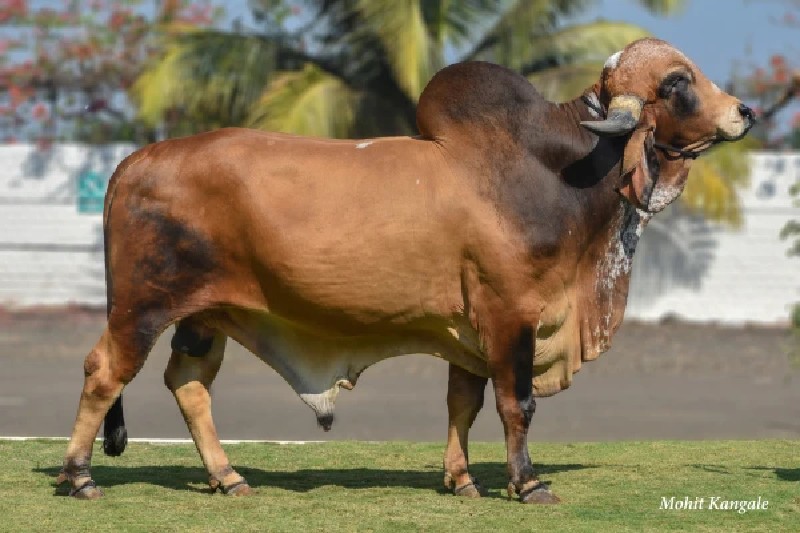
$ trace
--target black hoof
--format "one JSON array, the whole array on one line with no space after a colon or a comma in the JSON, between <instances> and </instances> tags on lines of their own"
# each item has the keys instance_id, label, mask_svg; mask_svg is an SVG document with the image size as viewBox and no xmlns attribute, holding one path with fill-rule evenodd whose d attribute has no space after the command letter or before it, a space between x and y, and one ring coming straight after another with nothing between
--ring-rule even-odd
<instances>
[{"instance_id":1,"label":"black hoof","mask_svg":"<svg viewBox=\"0 0 800 533\"><path fill-rule=\"evenodd\" d=\"M562 501L551 491L547 485L543 483L540 483L528 491L523 491L520 495L520 499L521 503L530 504L538 504L542 505L557 504Z\"/></svg>"},{"instance_id":2,"label":"black hoof","mask_svg":"<svg viewBox=\"0 0 800 533\"><path fill-rule=\"evenodd\" d=\"M105 455L114 457L119 456L123 453L126 447L128 439L126 427L122 426L115 429L109 434L105 435L103 443L103 450Z\"/></svg>"}]
</instances>

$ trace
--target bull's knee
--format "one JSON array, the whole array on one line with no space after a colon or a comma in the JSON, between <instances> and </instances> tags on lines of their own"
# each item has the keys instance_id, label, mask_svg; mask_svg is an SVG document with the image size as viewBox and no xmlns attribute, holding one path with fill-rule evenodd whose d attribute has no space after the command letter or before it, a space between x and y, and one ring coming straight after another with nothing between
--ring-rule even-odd
<instances>
[{"instance_id":1,"label":"bull's knee","mask_svg":"<svg viewBox=\"0 0 800 533\"><path fill-rule=\"evenodd\" d=\"M84 362L84 374L85 378L84 387L84 394L94 397L104 399L114 398L118 393L122 383L120 379L115 379L111 372L107 354L103 352L96 347L89 353Z\"/></svg>"}]
</instances>

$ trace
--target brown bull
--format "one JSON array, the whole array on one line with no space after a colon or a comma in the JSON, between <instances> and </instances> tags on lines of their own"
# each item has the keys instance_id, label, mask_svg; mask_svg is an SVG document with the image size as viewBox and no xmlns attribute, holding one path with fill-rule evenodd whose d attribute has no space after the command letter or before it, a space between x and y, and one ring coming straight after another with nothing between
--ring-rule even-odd
<instances>
[{"instance_id":1,"label":"brown bull","mask_svg":"<svg viewBox=\"0 0 800 533\"><path fill-rule=\"evenodd\" d=\"M712 84L689 59L662 40L639 40L608 59L599 81L576 100L559 105L545 101L524 78L504 68L479 62L454 65L438 72L421 95L416 117L421 136L351 141L315 139L231 128L147 146L122 161L110 183L104 213L109 314L107 328L85 361L85 383L62 475L76 497L93 498L102 494L89 476L93 441L106 414L106 454L119 455L126 444L120 393L142 366L157 337L171 324L178 324L164 381L175 397L215 488L238 495L251 491L222 451L211 416L209 388L220 366L227 337L232 337L278 371L329 429L339 387L352 388L362 370L382 359L412 353L434 354L451 362L447 398L449 425L444 463L446 483L459 495L478 496L481 490L468 472L467 433L482 405L485 383L491 377L506 439L510 485L523 502L553 503L559 499L537 480L528 454L527 435L537 396L551 395L567 387L581 364L606 350L623 315L634 248L646 222L681 193L693 158L716 142L742 137L753 123L751 110Z\"/></svg>"}]
</instances>

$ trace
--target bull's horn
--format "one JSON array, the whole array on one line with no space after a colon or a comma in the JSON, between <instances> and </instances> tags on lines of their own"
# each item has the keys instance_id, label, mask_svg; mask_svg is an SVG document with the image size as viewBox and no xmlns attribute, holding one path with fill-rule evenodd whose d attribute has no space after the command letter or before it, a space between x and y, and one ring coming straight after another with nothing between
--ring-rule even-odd
<instances>
[{"instance_id":1,"label":"bull's horn","mask_svg":"<svg viewBox=\"0 0 800 533\"><path fill-rule=\"evenodd\" d=\"M626 134L630 132L637 126L643 107L643 102L640 98L630 95L619 95L612 98L609 106L607 119L598 121L581 121L581 125L599 136L618 136Z\"/></svg>"}]
</instances>

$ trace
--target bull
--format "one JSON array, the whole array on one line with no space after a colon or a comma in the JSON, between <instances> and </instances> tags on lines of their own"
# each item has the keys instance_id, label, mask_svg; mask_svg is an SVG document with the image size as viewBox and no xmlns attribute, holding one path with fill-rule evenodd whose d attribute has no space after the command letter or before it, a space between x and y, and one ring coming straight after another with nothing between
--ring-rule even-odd
<instances>
[{"instance_id":1,"label":"bull","mask_svg":"<svg viewBox=\"0 0 800 533\"><path fill-rule=\"evenodd\" d=\"M221 364L227 337L233 338L275 369L315 413L320 426L331 428L338 389L351 389L364 369L385 358L418 353L435 355L450 362L447 401L449 419L444 460L445 483L459 496L480 496L481 488L468 469L468 433L483 401L485 384L491 378L505 437L510 492L526 503L555 503L560 499L535 476L526 440L537 398L567 389L580 365L606 351L623 317L635 247L647 221L681 194L693 159L718 142L742 138L755 121L751 109L710 82L692 61L665 41L644 38L608 58L597 82L576 99L559 105L545 100L522 75L484 61L456 64L437 72L420 97L417 112L419 136L352 140L317 139L243 129L225 129L148 145L123 160L110 180L104 209L108 326L84 362L85 382L59 482L68 482L72 496L90 499L103 495L89 474L93 442L105 416L105 453L119 456L127 440L120 393L139 371L159 334L176 324L165 381L178 403L214 488L239 496L252 491L243 477L232 468L220 444L212 419L209 389Z\"/></svg>"}]
</instances>

